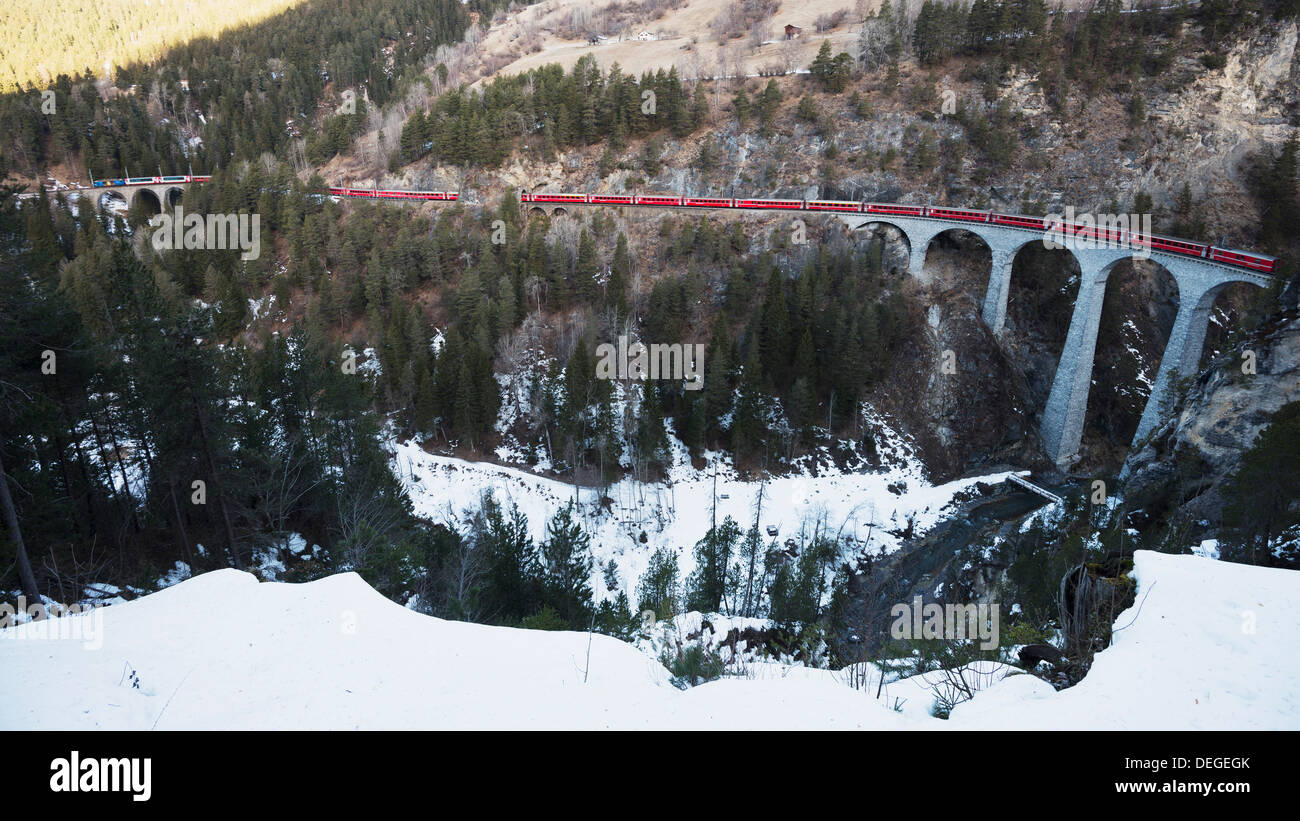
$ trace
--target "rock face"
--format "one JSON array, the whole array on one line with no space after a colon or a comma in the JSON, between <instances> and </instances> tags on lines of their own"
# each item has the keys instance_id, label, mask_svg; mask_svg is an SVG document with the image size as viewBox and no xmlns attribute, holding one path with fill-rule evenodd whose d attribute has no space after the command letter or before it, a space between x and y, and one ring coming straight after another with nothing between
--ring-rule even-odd
<instances>
[{"instance_id":1,"label":"rock face","mask_svg":"<svg viewBox=\"0 0 1300 821\"><path fill-rule=\"evenodd\" d=\"M1300 77L1300 61L1296 60L1297 24L1293 21L1237 43L1226 54L1223 69L1203 73L1190 59L1187 66L1177 65L1172 71L1196 78L1184 88L1171 93L1154 94L1150 102L1151 118L1160 128L1160 139L1143 155L1136 187L1159 192L1163 181L1188 179L1194 193L1202 199L1213 225L1245 232L1247 238L1255 223L1255 209L1243 192L1247 189L1242 174L1242 158L1262 145L1279 145L1289 136Z\"/></svg>"},{"instance_id":2,"label":"rock face","mask_svg":"<svg viewBox=\"0 0 1300 821\"><path fill-rule=\"evenodd\" d=\"M1300 310L1291 308L1260 328L1251 338L1218 359L1191 387L1177 415L1158 430L1149 444L1131 458L1125 468L1129 478L1124 490L1131 503L1139 504L1158 497L1176 480L1196 491L1179 509L1192 521L1218 522L1223 510L1222 488L1226 479L1238 469L1242 456L1281 406L1300 399ZM1243 353L1254 351L1256 374L1243 373Z\"/></svg>"},{"instance_id":3,"label":"rock face","mask_svg":"<svg viewBox=\"0 0 1300 821\"><path fill-rule=\"evenodd\" d=\"M1253 377L1242 373L1237 361L1230 361L1222 370L1215 372L1194 398L1194 404L1183 411L1176 434L1179 445L1196 447L1213 467L1222 470L1236 468L1243 450L1268 423L1270 418L1282 405L1300 398L1300 323L1293 319L1264 340L1266 348L1260 352L1259 372Z\"/></svg>"}]
</instances>

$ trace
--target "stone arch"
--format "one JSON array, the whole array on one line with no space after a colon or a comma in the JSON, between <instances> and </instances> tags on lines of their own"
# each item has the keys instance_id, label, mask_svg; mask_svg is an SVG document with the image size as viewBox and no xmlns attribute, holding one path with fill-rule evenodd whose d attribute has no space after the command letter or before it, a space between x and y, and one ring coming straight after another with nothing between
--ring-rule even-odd
<instances>
[{"instance_id":1,"label":"stone arch","mask_svg":"<svg viewBox=\"0 0 1300 821\"><path fill-rule=\"evenodd\" d=\"M166 189L165 193L163 198L168 208L173 208L181 204L185 192L183 187L177 186L173 186Z\"/></svg>"},{"instance_id":2,"label":"stone arch","mask_svg":"<svg viewBox=\"0 0 1300 821\"><path fill-rule=\"evenodd\" d=\"M1006 349L1016 351L1017 368L1022 376L1027 399L1037 408L1045 407L1066 341L1066 334L1081 285L1081 270L1078 257L1067 248L1046 248L1038 237L1030 238L1022 231L1010 237L996 237L982 317L990 331L1004 340Z\"/></svg>"},{"instance_id":3,"label":"stone arch","mask_svg":"<svg viewBox=\"0 0 1300 821\"><path fill-rule=\"evenodd\" d=\"M562 216L567 216L568 212L565 208L557 206L551 210L551 217Z\"/></svg>"},{"instance_id":4,"label":"stone arch","mask_svg":"<svg viewBox=\"0 0 1300 821\"><path fill-rule=\"evenodd\" d=\"M873 226L882 226L893 229L898 232L907 251L909 260L911 259L913 244L911 238L906 230L896 222L885 217L880 218L870 218L865 221L852 226L854 232Z\"/></svg>"},{"instance_id":5,"label":"stone arch","mask_svg":"<svg viewBox=\"0 0 1300 821\"><path fill-rule=\"evenodd\" d=\"M1234 341L1232 337L1233 333L1241 328L1237 312L1243 309L1256 290L1260 287L1259 283L1243 279L1234 280L1228 279L1214 290L1213 298L1207 306L1207 326L1196 368L1197 372L1207 367L1216 354L1223 354Z\"/></svg>"},{"instance_id":6,"label":"stone arch","mask_svg":"<svg viewBox=\"0 0 1300 821\"><path fill-rule=\"evenodd\" d=\"M108 190L98 189L93 192L91 196L95 209L102 211L107 209L106 203L110 201L115 201L121 204L122 209L129 209L131 202L125 193L117 190Z\"/></svg>"},{"instance_id":7,"label":"stone arch","mask_svg":"<svg viewBox=\"0 0 1300 821\"><path fill-rule=\"evenodd\" d=\"M1097 339L1109 275L1122 260L1148 259L1171 276L1178 287L1178 310L1134 439L1135 446L1163 415L1162 401L1173 378L1192 374L1198 365L1213 303L1229 284L1243 282L1266 288L1272 278L1192 258L1163 253L1147 253L1129 247L1073 246L1064 248L1078 268L1078 285L1065 342L1061 349L1039 428L1047 453L1061 466L1074 461L1081 441L1092 378ZM990 224L973 224L965 229L979 236L990 249L992 266L983 312L986 323L997 333L1005 320L1012 267L1025 249L1043 238L1019 229ZM957 227L910 216L874 214L843 218L853 231L878 224L895 229L908 247L910 270L924 283L924 262L929 245L936 236Z\"/></svg>"},{"instance_id":8,"label":"stone arch","mask_svg":"<svg viewBox=\"0 0 1300 821\"><path fill-rule=\"evenodd\" d=\"M1170 269L1179 287L1179 307L1148 399L1132 443L1134 447L1140 446L1165 418L1169 410L1170 388L1178 379L1192 377L1200 365L1211 313L1216 299L1231 286L1242 283L1263 287L1261 278L1209 269L1185 260L1182 266L1175 265Z\"/></svg>"},{"instance_id":9,"label":"stone arch","mask_svg":"<svg viewBox=\"0 0 1300 821\"><path fill-rule=\"evenodd\" d=\"M1155 392L1163 355L1175 343L1172 337L1177 314L1183 303L1200 301L1199 293L1188 293L1188 283L1180 280L1163 260L1131 253L1105 266L1106 282L1097 330L1089 390L1084 409L1083 431L1100 432L1103 441L1110 440L1125 448L1133 440L1151 397Z\"/></svg>"},{"instance_id":10,"label":"stone arch","mask_svg":"<svg viewBox=\"0 0 1300 821\"><path fill-rule=\"evenodd\" d=\"M545 209L538 206L534 206L529 209L528 214L529 218L538 217L546 217L547 213Z\"/></svg>"},{"instance_id":11,"label":"stone arch","mask_svg":"<svg viewBox=\"0 0 1300 821\"><path fill-rule=\"evenodd\" d=\"M138 207L147 211L152 214L157 214L163 211L163 204L162 200L156 192L149 188L140 188L136 190L134 200L131 207Z\"/></svg>"},{"instance_id":12,"label":"stone arch","mask_svg":"<svg viewBox=\"0 0 1300 821\"><path fill-rule=\"evenodd\" d=\"M980 252L981 258L986 251L988 255L987 265L994 268L994 244L984 235L977 231L958 225L953 226L944 226L933 232L925 241L924 247L913 246L913 253L920 250L920 266L914 268L918 278L927 283L936 281L932 275L921 275L926 262L931 260L931 251L942 238L959 238L974 237L982 248ZM977 289L984 289L984 282L982 276Z\"/></svg>"},{"instance_id":13,"label":"stone arch","mask_svg":"<svg viewBox=\"0 0 1300 821\"><path fill-rule=\"evenodd\" d=\"M1022 232L1004 231L990 236L992 252L990 276L983 312L984 321L994 333L1002 333L1012 298L1013 274L1018 269L1022 271L1026 264L1032 264L1040 254L1058 255L1073 280L1078 277L1080 270L1078 257L1068 248L1052 249L1042 245L1041 237L1026 238ZM1022 254L1029 248L1039 248L1026 257Z\"/></svg>"},{"instance_id":14,"label":"stone arch","mask_svg":"<svg viewBox=\"0 0 1300 821\"><path fill-rule=\"evenodd\" d=\"M1091 379L1097 337L1107 280L1115 265L1122 260L1137 256L1131 249L1074 249L1080 268L1080 282L1065 343L1062 349L1047 402L1044 408L1040 429L1046 451L1053 460L1062 465L1075 460L1080 445Z\"/></svg>"}]
</instances>

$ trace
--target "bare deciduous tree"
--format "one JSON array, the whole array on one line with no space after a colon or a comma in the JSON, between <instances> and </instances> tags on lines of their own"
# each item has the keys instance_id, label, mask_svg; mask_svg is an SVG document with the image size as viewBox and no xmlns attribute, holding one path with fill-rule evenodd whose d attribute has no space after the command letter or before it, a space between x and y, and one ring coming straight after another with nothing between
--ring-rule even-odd
<instances>
[{"instance_id":1,"label":"bare deciduous tree","mask_svg":"<svg viewBox=\"0 0 1300 821\"><path fill-rule=\"evenodd\" d=\"M886 22L878 18L865 20L859 33L858 44L858 57L866 70L873 70L888 62L888 49L893 33Z\"/></svg>"}]
</instances>

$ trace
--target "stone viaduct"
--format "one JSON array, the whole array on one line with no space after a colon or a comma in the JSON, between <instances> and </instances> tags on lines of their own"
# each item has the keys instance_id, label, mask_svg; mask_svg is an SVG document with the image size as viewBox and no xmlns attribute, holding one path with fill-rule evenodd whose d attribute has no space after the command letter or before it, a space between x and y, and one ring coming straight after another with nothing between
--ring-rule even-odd
<instances>
[{"instance_id":1,"label":"stone viaduct","mask_svg":"<svg viewBox=\"0 0 1300 821\"><path fill-rule=\"evenodd\" d=\"M147 191L157 202L160 208L164 210L179 202L187 183L161 183L126 186L110 186L99 188L83 188L78 191L83 195L93 197L96 207L100 206L101 199L106 196L115 196L125 201L128 208L134 208L142 193Z\"/></svg>"},{"instance_id":2,"label":"stone viaduct","mask_svg":"<svg viewBox=\"0 0 1300 821\"><path fill-rule=\"evenodd\" d=\"M1074 461L1080 445L1092 375L1093 363L1107 279L1117 263L1126 259L1147 257L1167 270L1176 282L1179 295L1179 309L1134 440L1136 445L1158 426L1168 412L1169 388L1176 379L1193 375L1199 363L1213 302L1225 286L1239 281L1266 288L1273 281L1268 276L1196 258L1144 249L1117 247L1087 247L1086 239L1062 238L1077 262L1082 275L1071 321L1041 422L1041 432L1048 454L1061 466ZM950 221L918 217L843 214L839 216L854 230L874 224L890 225L902 233L909 247L911 273L921 279L927 249L934 238L947 231L966 230L978 236L991 250L992 267L981 316L994 334L1000 334L1004 325L1013 263L1018 253L1031 243L1044 241L1043 231L985 223L956 226Z\"/></svg>"}]
</instances>

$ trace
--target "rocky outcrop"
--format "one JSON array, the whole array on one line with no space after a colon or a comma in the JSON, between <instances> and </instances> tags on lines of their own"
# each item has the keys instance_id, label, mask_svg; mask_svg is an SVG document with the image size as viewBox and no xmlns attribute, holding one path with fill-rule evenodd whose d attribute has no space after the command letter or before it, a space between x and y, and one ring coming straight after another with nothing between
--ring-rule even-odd
<instances>
[{"instance_id":1,"label":"rocky outcrop","mask_svg":"<svg viewBox=\"0 0 1300 821\"><path fill-rule=\"evenodd\" d=\"M1177 415L1158 429L1149 443L1130 458L1124 469L1128 479L1123 490L1131 508L1160 499L1175 485L1181 486L1180 495L1190 497L1176 505L1188 522L1218 523L1223 510L1222 486L1237 471L1243 454L1281 406L1300 399L1300 312L1293 308L1272 318L1243 343L1222 355L1191 385ZM1245 354L1253 351L1256 373L1247 373Z\"/></svg>"}]
</instances>

